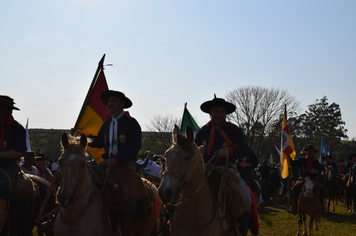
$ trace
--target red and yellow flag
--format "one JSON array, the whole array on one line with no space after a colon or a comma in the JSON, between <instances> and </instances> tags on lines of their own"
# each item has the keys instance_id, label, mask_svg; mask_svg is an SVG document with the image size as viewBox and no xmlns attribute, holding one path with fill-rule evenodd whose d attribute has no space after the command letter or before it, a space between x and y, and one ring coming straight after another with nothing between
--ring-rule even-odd
<instances>
[{"instance_id":1,"label":"red and yellow flag","mask_svg":"<svg viewBox=\"0 0 356 236\"><path fill-rule=\"evenodd\" d=\"M281 173L281 177L284 179L288 177L289 175L289 157L291 157L294 161L296 154L294 145L287 123L286 111L285 113L284 111L282 128L281 143L281 152L280 157Z\"/></svg>"},{"instance_id":2,"label":"red and yellow flag","mask_svg":"<svg viewBox=\"0 0 356 236\"><path fill-rule=\"evenodd\" d=\"M108 89L108 87L103 69L103 62L105 57L105 53L100 61L96 72L90 87L74 128L76 130L87 135L92 135L96 136L101 127L104 122L111 115L108 111L106 106L102 103L100 97L102 93ZM88 152L97 163L99 163L104 160L101 157L104 152L104 148L100 148L102 149L88 147Z\"/></svg>"}]
</instances>

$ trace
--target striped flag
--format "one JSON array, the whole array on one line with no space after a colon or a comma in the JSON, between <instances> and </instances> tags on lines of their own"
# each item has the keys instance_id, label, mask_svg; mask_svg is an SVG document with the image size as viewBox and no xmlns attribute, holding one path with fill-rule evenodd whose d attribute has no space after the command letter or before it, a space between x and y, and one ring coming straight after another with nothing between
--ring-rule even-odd
<instances>
[{"instance_id":1,"label":"striped flag","mask_svg":"<svg viewBox=\"0 0 356 236\"><path fill-rule=\"evenodd\" d=\"M107 120L110 115L108 111L106 106L102 103L100 97L102 93L108 89L108 87L103 69L103 65L105 53L98 65L98 67L90 87L74 128L75 132L77 130L81 133L88 135L96 136L101 127L105 120ZM88 147L88 152L97 163L103 162L102 155L105 152L103 148L94 148Z\"/></svg>"},{"instance_id":2,"label":"striped flag","mask_svg":"<svg viewBox=\"0 0 356 236\"><path fill-rule=\"evenodd\" d=\"M319 159L320 164L322 161L323 160L321 160L324 155L328 155L329 154L327 150L325 141L322 133L321 140L320 152Z\"/></svg>"},{"instance_id":3,"label":"striped flag","mask_svg":"<svg viewBox=\"0 0 356 236\"><path fill-rule=\"evenodd\" d=\"M289 175L289 157L291 157L293 161L294 160L296 155L294 144L287 124L287 121L286 108L283 117L282 131L281 140L281 153L280 157L281 171L281 177L284 179L288 177Z\"/></svg>"}]
</instances>

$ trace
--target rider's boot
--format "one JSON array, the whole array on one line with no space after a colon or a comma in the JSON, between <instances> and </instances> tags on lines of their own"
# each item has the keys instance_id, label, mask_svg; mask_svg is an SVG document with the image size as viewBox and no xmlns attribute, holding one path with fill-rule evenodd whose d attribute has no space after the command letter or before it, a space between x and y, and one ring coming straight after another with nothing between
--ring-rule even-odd
<instances>
[{"instance_id":1,"label":"rider's boot","mask_svg":"<svg viewBox=\"0 0 356 236\"><path fill-rule=\"evenodd\" d=\"M5 224L7 217L7 215L5 211L7 203L7 201L3 199L0 199L0 232L1 232Z\"/></svg>"}]
</instances>

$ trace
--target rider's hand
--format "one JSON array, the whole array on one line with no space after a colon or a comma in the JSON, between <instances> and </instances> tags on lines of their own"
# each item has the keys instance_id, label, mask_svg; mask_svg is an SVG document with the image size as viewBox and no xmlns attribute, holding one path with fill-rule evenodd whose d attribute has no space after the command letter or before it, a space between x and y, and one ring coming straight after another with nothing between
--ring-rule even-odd
<instances>
[{"instance_id":1,"label":"rider's hand","mask_svg":"<svg viewBox=\"0 0 356 236\"><path fill-rule=\"evenodd\" d=\"M202 145L198 147L199 150L202 156L204 156L206 152L206 149L204 145Z\"/></svg>"},{"instance_id":2,"label":"rider's hand","mask_svg":"<svg viewBox=\"0 0 356 236\"><path fill-rule=\"evenodd\" d=\"M222 148L218 150L214 153L217 154L218 157L221 158L225 159L227 155L226 156L227 152L226 154L226 149Z\"/></svg>"}]
</instances>

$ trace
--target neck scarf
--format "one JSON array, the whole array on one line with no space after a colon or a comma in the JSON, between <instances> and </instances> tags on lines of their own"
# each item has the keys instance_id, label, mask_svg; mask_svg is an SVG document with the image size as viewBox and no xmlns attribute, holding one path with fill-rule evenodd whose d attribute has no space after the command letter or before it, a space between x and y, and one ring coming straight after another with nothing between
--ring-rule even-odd
<instances>
[{"instance_id":1,"label":"neck scarf","mask_svg":"<svg viewBox=\"0 0 356 236\"><path fill-rule=\"evenodd\" d=\"M14 122L14 119L12 115L10 117L6 119L3 123L0 123L0 150L2 151L4 150L5 138L5 124L9 126Z\"/></svg>"},{"instance_id":2,"label":"neck scarf","mask_svg":"<svg viewBox=\"0 0 356 236\"><path fill-rule=\"evenodd\" d=\"M307 155L305 158L307 160L307 164L306 171L310 171L313 170L313 162L316 161L315 157L310 158L309 159Z\"/></svg>"},{"instance_id":3,"label":"neck scarf","mask_svg":"<svg viewBox=\"0 0 356 236\"><path fill-rule=\"evenodd\" d=\"M117 118L112 117L112 122L110 123L109 136L110 145L109 150L110 155L111 153L115 156L118 152L118 136L117 138L118 132L118 120L125 115L125 116L130 117L129 112L127 112L123 111Z\"/></svg>"},{"instance_id":4,"label":"neck scarf","mask_svg":"<svg viewBox=\"0 0 356 236\"><path fill-rule=\"evenodd\" d=\"M220 126L215 126L210 120L207 124L207 125L212 126L211 133L210 131L209 144L207 149L207 153L210 154L211 151L214 143L215 138L215 134L216 130L218 130L220 134L227 143L230 146L237 147L239 146L232 143L232 142L225 133L222 129L221 127L224 126L229 127L228 123L226 122L224 122L224 124Z\"/></svg>"}]
</instances>

